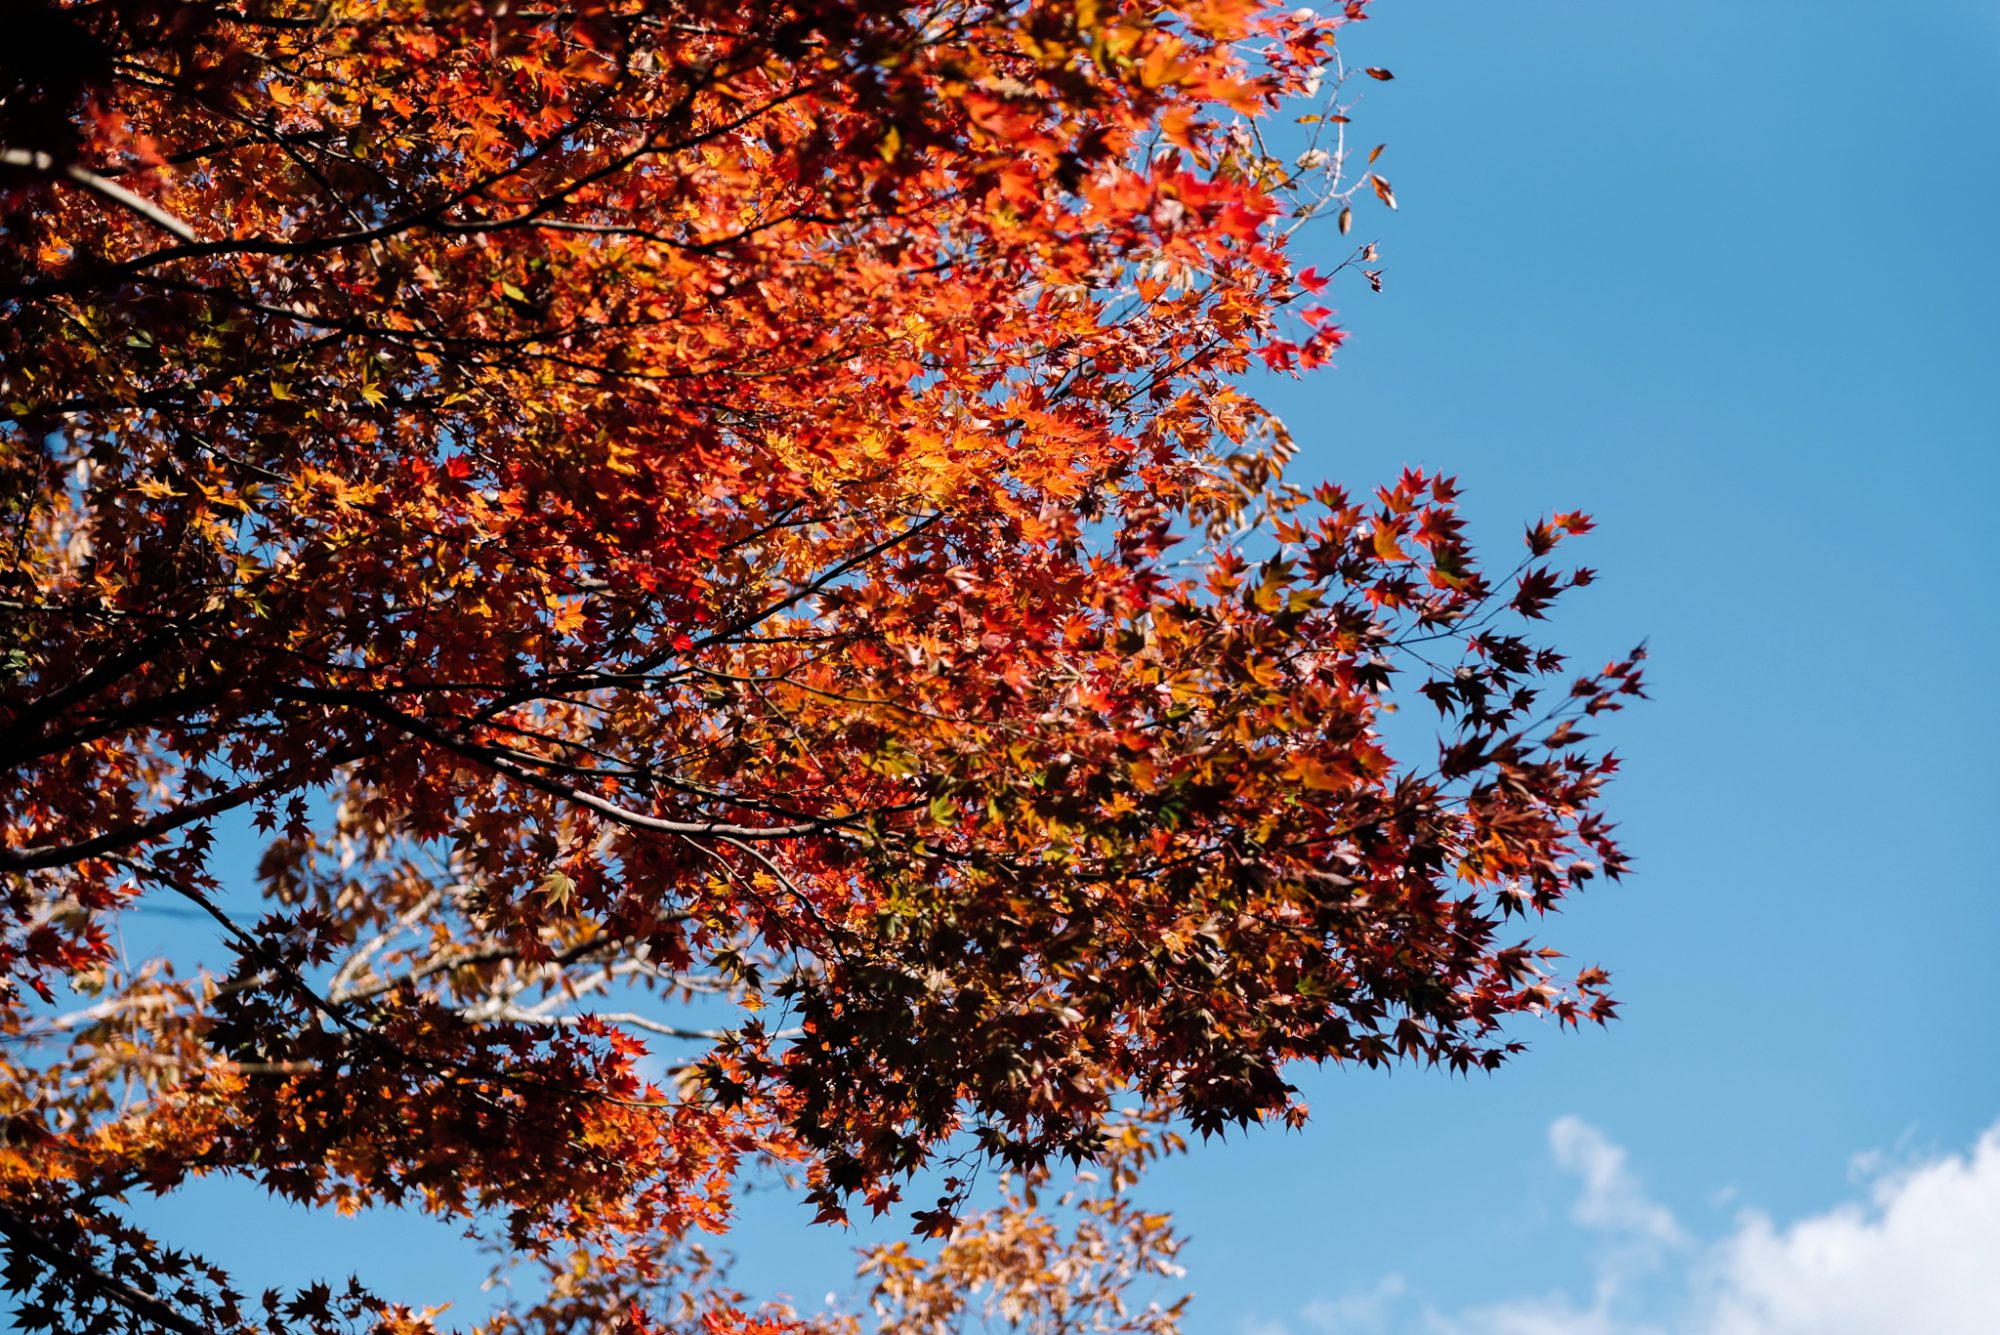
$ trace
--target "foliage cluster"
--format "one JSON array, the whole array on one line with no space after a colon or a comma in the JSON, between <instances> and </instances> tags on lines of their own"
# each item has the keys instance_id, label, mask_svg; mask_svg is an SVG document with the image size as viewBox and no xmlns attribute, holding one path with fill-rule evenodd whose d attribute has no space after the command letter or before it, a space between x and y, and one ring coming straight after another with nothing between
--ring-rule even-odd
<instances>
[{"instance_id":1,"label":"foliage cluster","mask_svg":"<svg viewBox=\"0 0 2000 1335\"><path fill-rule=\"evenodd\" d=\"M1578 513L1533 526L1521 567L1489 577L1466 545L1451 479L1410 472L1369 496L1284 482L1288 435L1241 387L1247 369L1318 366L1342 338L1286 244L1301 223L1392 192L1346 152L1336 16L1206 0L32 0L13 11L0 79L0 1221L23 1325L67 1331L425 1329L433 1316L356 1289L245 1296L221 1270L143 1234L120 1202L219 1173L342 1212L408 1202L477 1230L546 1279L486 1330L774 1329L795 1321L729 1294L696 1240L728 1225L733 1183L760 1162L793 1172L823 1218L905 1208L942 1249L870 1256L885 1328L947 1331L980 1285L1016 1325L1168 1330L1178 1309L1129 1310L1125 1286L1173 1263L1170 1227L1125 1199L1130 1170L1176 1134L1305 1115L1283 1073L1296 1060L1492 1067L1511 1051L1509 1016L1608 1017L1601 971L1566 980L1507 924L1622 866L1597 800L1613 764L1578 725L1641 689L1636 659L1579 677L1526 626L1590 573L1550 564ZM115 942L121 914L164 901L212 921L219 958L132 964ZM1378 730L1399 686L1442 719L1437 754L1398 762ZM248 913L211 847L232 812L268 835ZM1036 1199L1061 1159L1098 1162L1111 1185L1052 1214ZM1311 97L1313 147L1283 161L1257 127ZM969 1219L971 1180L990 1161L1011 1173L1008 1203ZM944 1184L935 1203L898 1205L919 1171Z\"/></svg>"}]
</instances>

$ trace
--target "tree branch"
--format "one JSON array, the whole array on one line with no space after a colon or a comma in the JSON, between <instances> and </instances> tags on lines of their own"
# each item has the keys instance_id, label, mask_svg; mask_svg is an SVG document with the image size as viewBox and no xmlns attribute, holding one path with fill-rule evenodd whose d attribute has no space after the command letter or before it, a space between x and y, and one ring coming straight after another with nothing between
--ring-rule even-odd
<instances>
[{"instance_id":1,"label":"tree branch","mask_svg":"<svg viewBox=\"0 0 2000 1335\"><path fill-rule=\"evenodd\" d=\"M210 1335L209 1329L181 1314L163 1301L94 1268L77 1255L52 1244L45 1231L37 1228L5 1206L0 1204L0 1230L17 1253L24 1254L68 1279L72 1287L90 1290L136 1316L176 1335Z\"/></svg>"},{"instance_id":2,"label":"tree branch","mask_svg":"<svg viewBox=\"0 0 2000 1335\"><path fill-rule=\"evenodd\" d=\"M24 169L69 182L140 217L185 243L199 245L199 236L188 223L133 192L104 177L75 164L62 165L45 152L0 147L0 165Z\"/></svg>"},{"instance_id":3,"label":"tree branch","mask_svg":"<svg viewBox=\"0 0 2000 1335\"><path fill-rule=\"evenodd\" d=\"M336 753L284 769L259 781L239 786L199 801L185 803L147 820L113 828L100 834L71 843L39 845L14 849L0 849L0 871L34 871L67 865L91 857L117 852L296 785L308 770L335 767L357 758L364 749L350 746Z\"/></svg>"}]
</instances>

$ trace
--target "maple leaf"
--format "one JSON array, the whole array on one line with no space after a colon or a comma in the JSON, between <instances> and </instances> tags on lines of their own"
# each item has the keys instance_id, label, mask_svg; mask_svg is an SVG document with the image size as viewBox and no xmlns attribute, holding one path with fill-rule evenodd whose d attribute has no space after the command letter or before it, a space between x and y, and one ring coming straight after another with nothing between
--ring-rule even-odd
<instances>
[{"instance_id":1,"label":"maple leaf","mask_svg":"<svg viewBox=\"0 0 2000 1335\"><path fill-rule=\"evenodd\" d=\"M1539 564L1592 521L1570 510L1528 529L1532 569L1486 576L1448 480L1412 468L1373 495L1286 480L1298 444L1242 383L1251 366L1302 374L1342 342L1299 221L1394 191L1322 149L1289 172L1244 124L1319 86L1342 21L1249 0L968 7L942 26L877 0L742 4L423 5L411 0L178 7L34 0L18 97L8 94L0 365L24 367L1 422L0 776L0 1084L27 1091L0 1137L0 1233L24 1312L58 1330L434 1330L438 1309L313 1282L246 1301L225 1272L124 1222L120 1195L226 1172L314 1210L419 1205L544 1270L513 1325L775 1335L837 1327L745 1306L695 1239L725 1229L754 1164L791 1174L823 1223L902 1209L902 1184L935 1170L947 1194L909 1219L932 1247L870 1254L888 1329L954 1329L989 1294L993 1321L1169 1335L1178 1310L1127 1304L1174 1254L1170 1222L1128 1198L1138 1171L1200 1132L1304 1120L1286 1063L1415 1061L1489 1070L1520 1050L1510 1020L1610 1018L1601 971L1557 988L1491 928L1627 866L1600 803L1616 762L1576 725L1644 695L1640 650L1567 687L1562 653L1528 636L1590 574ZM211 933L185 954L124 966L117 915L168 902ZM1073 1199L1091 1226L1023 1249L1062 1164L1094 1165ZM1392 755L1383 719L1413 698L1436 706L1438 748ZM236 812L264 846L251 877L231 868ZM89 1009L50 1018L64 990L91 990Z\"/></svg>"}]
</instances>

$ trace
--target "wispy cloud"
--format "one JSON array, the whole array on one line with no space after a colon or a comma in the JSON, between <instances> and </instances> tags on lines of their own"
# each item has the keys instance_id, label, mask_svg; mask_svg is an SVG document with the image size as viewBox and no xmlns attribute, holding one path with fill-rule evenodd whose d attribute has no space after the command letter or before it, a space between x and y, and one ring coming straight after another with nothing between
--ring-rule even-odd
<instances>
[{"instance_id":1,"label":"wispy cloud","mask_svg":"<svg viewBox=\"0 0 2000 1335\"><path fill-rule=\"evenodd\" d=\"M1244 1323L1243 1335L1912 1335L1991 1335L2000 1328L2000 1126L1988 1130L1969 1151L1892 1166L1884 1155L1861 1156L1858 1198L1784 1225L1755 1210L1739 1213L1732 1232L1699 1239L1646 1191L1623 1149L1581 1118L1565 1117L1550 1126L1549 1148L1557 1164L1578 1181L1571 1218L1595 1239L1591 1292L1502 1295L1464 1308L1444 1309L1401 1274L1309 1304L1289 1320Z\"/></svg>"},{"instance_id":2,"label":"wispy cloud","mask_svg":"<svg viewBox=\"0 0 2000 1335\"><path fill-rule=\"evenodd\" d=\"M1353 1291L1337 1298L1319 1298L1308 1304L1301 1312L1302 1321L1315 1331L1353 1332L1357 1335L1384 1335L1393 1328L1390 1323L1401 1300L1408 1292L1407 1282L1398 1273L1382 1276L1371 1288Z\"/></svg>"},{"instance_id":3,"label":"wispy cloud","mask_svg":"<svg viewBox=\"0 0 2000 1335\"><path fill-rule=\"evenodd\" d=\"M1572 1216L1583 1227L1663 1248L1682 1247L1688 1240L1670 1210L1651 1200L1627 1166L1627 1152L1581 1118L1567 1115L1553 1123L1549 1132L1550 1147L1557 1164L1580 1179L1580 1189Z\"/></svg>"}]
</instances>

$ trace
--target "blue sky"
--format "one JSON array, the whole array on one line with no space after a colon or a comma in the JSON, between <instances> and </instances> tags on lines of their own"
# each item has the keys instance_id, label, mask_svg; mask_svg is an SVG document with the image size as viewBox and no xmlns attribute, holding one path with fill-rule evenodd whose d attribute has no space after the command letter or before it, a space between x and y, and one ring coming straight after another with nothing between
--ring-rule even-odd
<instances>
[{"instance_id":1,"label":"blue sky","mask_svg":"<svg viewBox=\"0 0 2000 1335\"><path fill-rule=\"evenodd\" d=\"M2000 1094L1996 874L1993 551L2000 447L2000 0L1637 4L1615 0L1378 0L1376 17L1343 39L1350 61L1395 69L1354 114L1363 141L1383 141L1402 211L1362 210L1356 233L1380 240L1387 290L1335 289L1351 339L1336 370L1266 388L1304 447L1294 475L1370 487L1407 463L1459 473L1489 548L1515 543L1521 521L1556 508L1591 510L1602 527L1577 550L1602 576L1560 619L1561 639L1584 658L1604 658L1650 636L1654 700L1610 729L1629 766L1613 797L1637 870L1549 926L1553 942L1617 976L1626 1017L1604 1033L1527 1032L1534 1050L1494 1078L1301 1072L1314 1123L1203 1148L1151 1184L1191 1235L1192 1335L1471 1335L1770 1335L2000 1328L2000 1293L1979 1276L2000 1245ZM386 1288L459 1287L476 1271L431 1229L260 1222L270 1279L358 1267ZM845 1284L847 1238L800 1231L805 1212L771 1199L736 1238L746 1287L813 1298ZM229 1200L197 1197L172 1207L175 1233L241 1256L243 1221Z\"/></svg>"}]
</instances>

